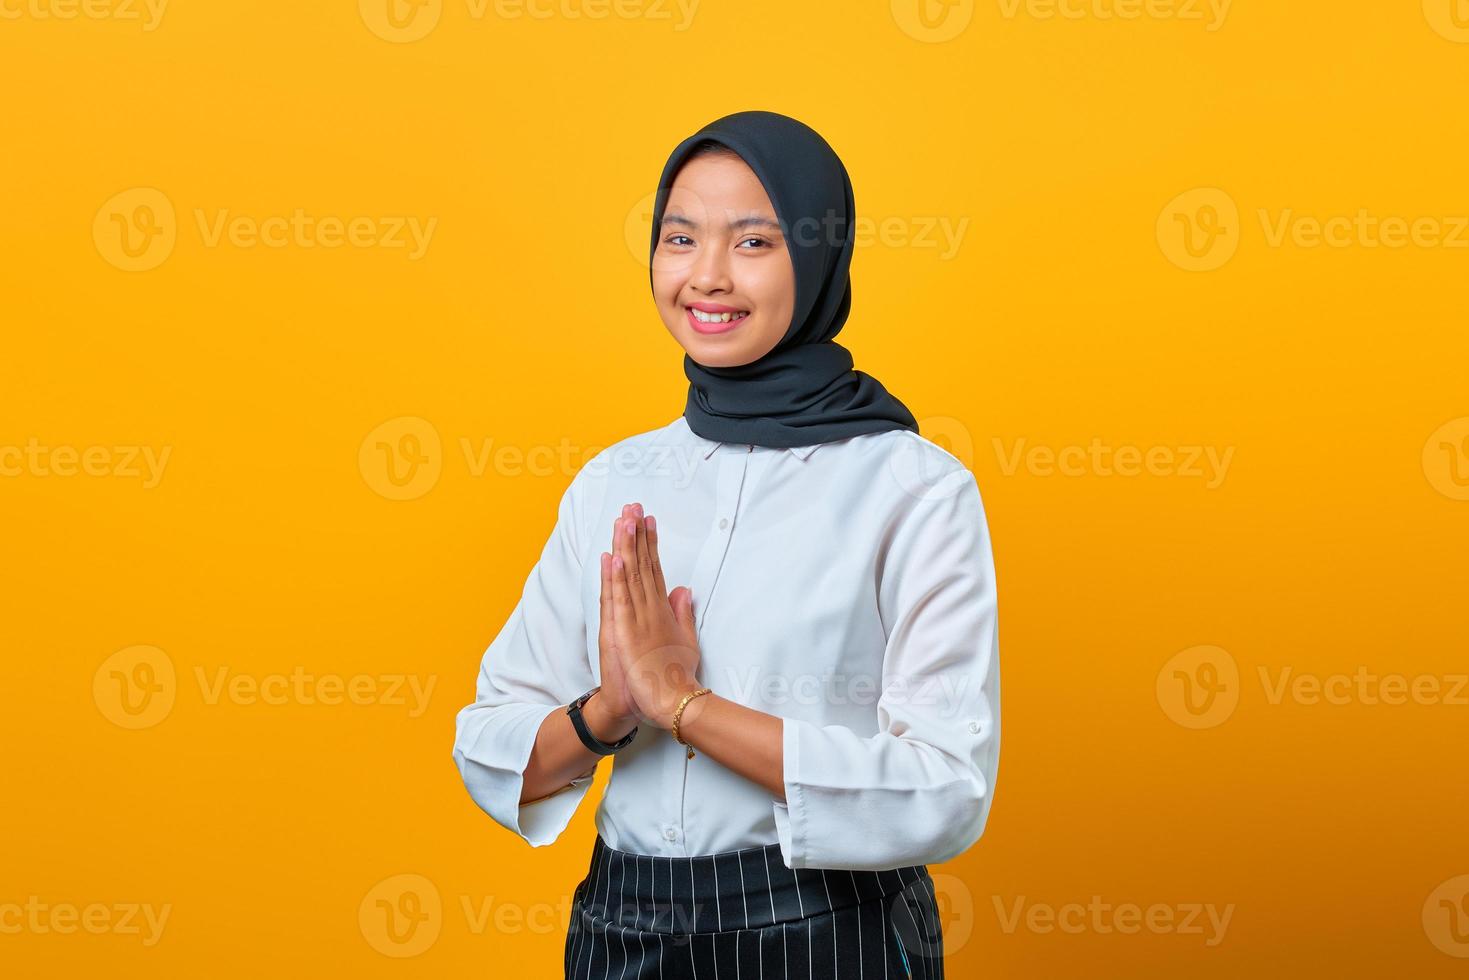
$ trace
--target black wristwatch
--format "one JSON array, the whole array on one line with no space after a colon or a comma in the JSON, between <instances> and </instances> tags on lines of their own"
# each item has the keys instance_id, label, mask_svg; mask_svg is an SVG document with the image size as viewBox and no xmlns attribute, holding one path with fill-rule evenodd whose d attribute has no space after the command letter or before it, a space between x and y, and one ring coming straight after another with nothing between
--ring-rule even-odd
<instances>
[{"instance_id":1,"label":"black wristwatch","mask_svg":"<svg viewBox=\"0 0 1469 980\"><path fill-rule=\"evenodd\" d=\"M606 743L596 738L587 725L582 713L582 707L591 696L600 690L600 684L582 695L568 705L566 710L581 741L590 750L600 755L612 755L632 742L638 731L637 727L615 743Z\"/></svg>"}]
</instances>

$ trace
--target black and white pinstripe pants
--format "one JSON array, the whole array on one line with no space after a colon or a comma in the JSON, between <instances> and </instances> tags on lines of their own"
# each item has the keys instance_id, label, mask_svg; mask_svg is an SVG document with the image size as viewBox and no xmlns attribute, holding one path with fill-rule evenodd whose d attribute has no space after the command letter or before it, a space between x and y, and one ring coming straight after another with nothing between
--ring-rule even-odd
<instances>
[{"instance_id":1,"label":"black and white pinstripe pants","mask_svg":"<svg viewBox=\"0 0 1469 980\"><path fill-rule=\"evenodd\" d=\"M587 876L576 888L565 948L565 977L569 980L726 980L944 980L942 934L932 878L923 864L882 872L786 868L777 843L687 858L640 855L611 848L597 835Z\"/></svg>"}]
</instances>

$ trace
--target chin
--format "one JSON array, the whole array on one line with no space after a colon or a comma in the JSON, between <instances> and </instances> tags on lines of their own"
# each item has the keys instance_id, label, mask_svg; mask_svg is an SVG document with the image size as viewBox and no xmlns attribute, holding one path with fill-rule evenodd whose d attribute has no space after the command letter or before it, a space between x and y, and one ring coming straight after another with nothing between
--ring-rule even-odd
<instances>
[{"instance_id":1,"label":"chin","mask_svg":"<svg viewBox=\"0 0 1469 980\"><path fill-rule=\"evenodd\" d=\"M696 363L708 367L726 367L735 366L746 362L740 355L739 351L706 343L702 337L696 336L683 342L684 350Z\"/></svg>"}]
</instances>

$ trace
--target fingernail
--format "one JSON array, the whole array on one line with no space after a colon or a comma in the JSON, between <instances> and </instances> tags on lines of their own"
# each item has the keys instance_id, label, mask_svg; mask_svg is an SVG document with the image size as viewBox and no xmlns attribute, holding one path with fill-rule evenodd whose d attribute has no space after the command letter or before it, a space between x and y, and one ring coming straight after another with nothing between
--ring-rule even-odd
<instances>
[{"instance_id":1,"label":"fingernail","mask_svg":"<svg viewBox=\"0 0 1469 980\"><path fill-rule=\"evenodd\" d=\"M651 514L646 519L646 525L649 530L656 530L656 524L655 519Z\"/></svg>"}]
</instances>

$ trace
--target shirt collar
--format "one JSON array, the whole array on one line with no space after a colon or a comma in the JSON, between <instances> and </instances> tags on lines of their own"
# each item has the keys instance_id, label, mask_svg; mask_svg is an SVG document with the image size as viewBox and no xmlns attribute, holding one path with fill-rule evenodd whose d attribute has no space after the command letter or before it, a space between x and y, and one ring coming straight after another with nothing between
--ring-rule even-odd
<instances>
[{"instance_id":1,"label":"shirt collar","mask_svg":"<svg viewBox=\"0 0 1469 980\"><path fill-rule=\"evenodd\" d=\"M740 443L730 443L709 439L698 434L689 427L688 432L690 437L698 447L702 458L707 459L720 449L733 450L743 449L748 444ZM819 448L820 444L803 445L784 448L803 460L807 459L815 450ZM683 420L686 427L687 421Z\"/></svg>"}]
</instances>

